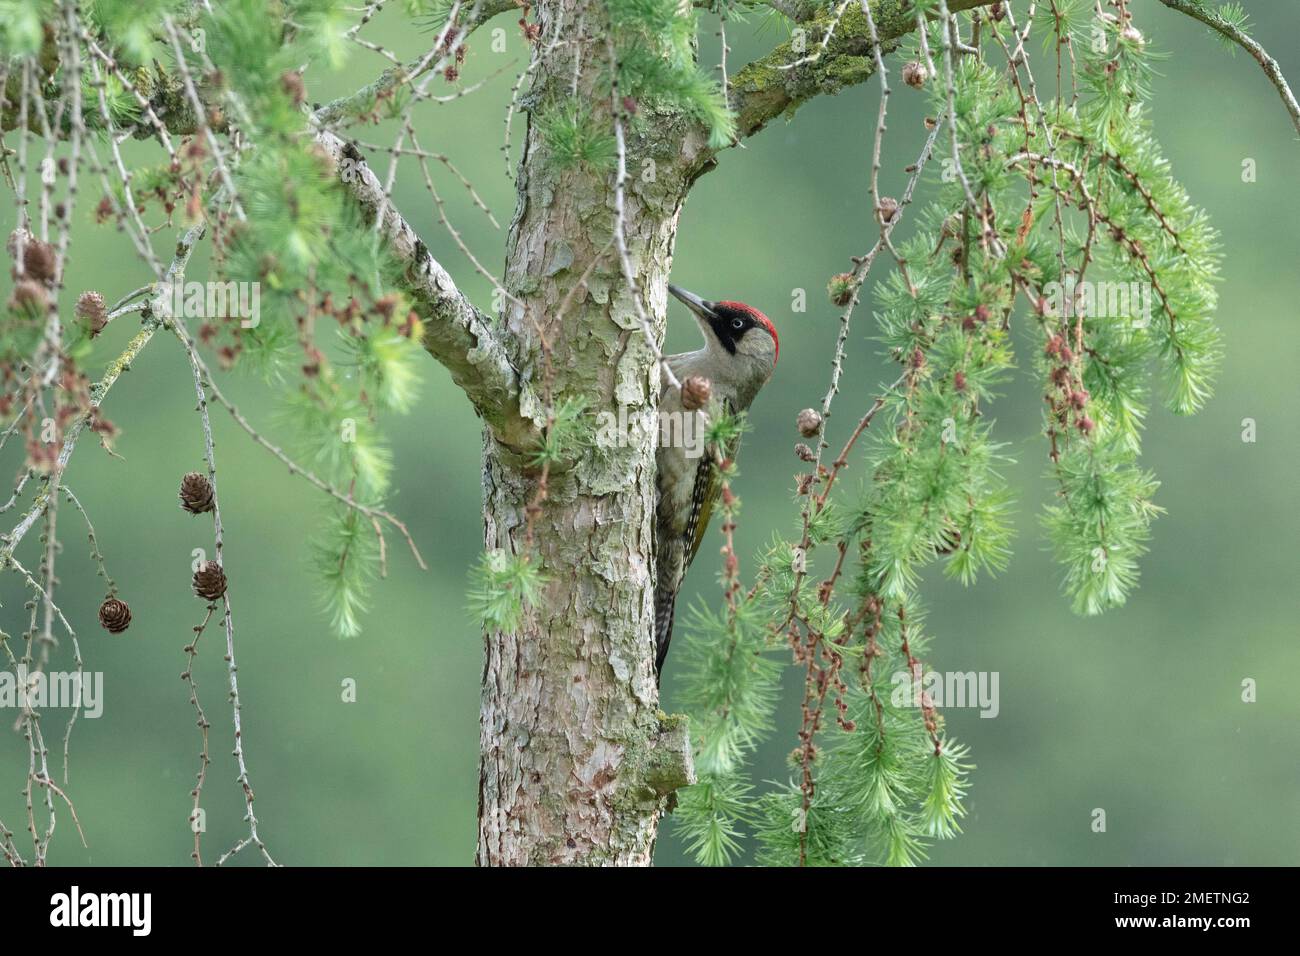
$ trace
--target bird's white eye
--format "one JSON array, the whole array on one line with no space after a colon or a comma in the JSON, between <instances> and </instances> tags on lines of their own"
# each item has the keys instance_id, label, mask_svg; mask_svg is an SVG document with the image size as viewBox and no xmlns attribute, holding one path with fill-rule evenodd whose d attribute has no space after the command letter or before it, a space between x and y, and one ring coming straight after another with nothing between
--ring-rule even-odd
<instances>
[{"instance_id":1,"label":"bird's white eye","mask_svg":"<svg viewBox=\"0 0 1300 956\"><path fill-rule=\"evenodd\" d=\"M732 320L731 325L733 329L738 331L744 328L745 323L742 318L737 317Z\"/></svg>"}]
</instances>

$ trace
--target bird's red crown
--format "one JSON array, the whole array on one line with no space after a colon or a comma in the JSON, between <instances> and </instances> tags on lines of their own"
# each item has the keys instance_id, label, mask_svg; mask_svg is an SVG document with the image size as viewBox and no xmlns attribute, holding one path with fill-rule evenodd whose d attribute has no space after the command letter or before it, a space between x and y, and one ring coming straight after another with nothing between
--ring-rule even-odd
<instances>
[{"instance_id":1,"label":"bird's red crown","mask_svg":"<svg viewBox=\"0 0 1300 956\"><path fill-rule=\"evenodd\" d=\"M772 338L775 350L774 362L779 359L779 338L774 325L766 315L757 309L742 302L724 300L716 303L717 306L726 307L730 309L743 312L750 316L756 324L764 329Z\"/></svg>"}]
</instances>

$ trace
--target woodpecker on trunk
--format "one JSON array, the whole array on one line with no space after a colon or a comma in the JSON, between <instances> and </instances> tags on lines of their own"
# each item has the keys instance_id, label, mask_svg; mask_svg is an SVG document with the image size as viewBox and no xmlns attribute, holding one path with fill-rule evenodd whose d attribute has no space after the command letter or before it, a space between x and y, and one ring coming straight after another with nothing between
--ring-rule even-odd
<instances>
[{"instance_id":1,"label":"woodpecker on trunk","mask_svg":"<svg viewBox=\"0 0 1300 956\"><path fill-rule=\"evenodd\" d=\"M685 406L680 389L672 386L665 373L661 380L661 430L657 460L655 534L656 573L655 610L656 674L661 673L672 635L675 599L687 570L702 542L721 484L712 457L690 442L665 440L664 421L680 420L684 427L677 433L703 442L700 413ZM732 414L745 411L774 372L779 349L777 333L771 321L759 310L736 301L709 301L671 284L667 289L691 310L706 340L702 349L666 357L666 363L680 382L696 375L708 381L712 395ZM739 439L721 452L724 458L734 459ZM693 419L686 428L685 419Z\"/></svg>"}]
</instances>

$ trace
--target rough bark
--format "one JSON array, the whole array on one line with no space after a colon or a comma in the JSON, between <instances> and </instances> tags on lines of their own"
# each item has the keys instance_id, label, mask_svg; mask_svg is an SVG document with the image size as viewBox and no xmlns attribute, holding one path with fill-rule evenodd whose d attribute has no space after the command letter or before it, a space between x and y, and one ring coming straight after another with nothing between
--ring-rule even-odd
<instances>
[{"instance_id":1,"label":"rough bark","mask_svg":"<svg viewBox=\"0 0 1300 956\"><path fill-rule=\"evenodd\" d=\"M487 633L482 698L478 862L483 865L548 864L648 865L664 800L692 775L685 724L660 712L654 671L651 527L654 497L654 436L634 433L623 447L601 448L550 472L546 497L534 521L533 552L548 580L541 604L517 633ZM508 241L506 287L519 301L508 306L505 329L522 373L521 410L526 418L545 389L538 325L551 343L554 395L582 395L592 418L600 412L641 414L656 405L658 374L612 244L616 205L613 173L553 168L535 124L530 122L518 176L518 206ZM705 144L674 116L652 117L642 136L629 138L625 233L639 288L658 335L662 332L674 236L693 161ZM524 449L511 447L489 428L485 435L483 481L486 546L517 552L523 549L528 504L537 494L539 477ZM574 62L567 53L538 66L531 104L569 94ZM585 52L579 86L589 93L604 66L599 33L577 47ZM576 3L566 0L541 7L542 36L551 36L557 16L574 24ZM654 159L654 177L645 176L644 159Z\"/></svg>"}]
</instances>

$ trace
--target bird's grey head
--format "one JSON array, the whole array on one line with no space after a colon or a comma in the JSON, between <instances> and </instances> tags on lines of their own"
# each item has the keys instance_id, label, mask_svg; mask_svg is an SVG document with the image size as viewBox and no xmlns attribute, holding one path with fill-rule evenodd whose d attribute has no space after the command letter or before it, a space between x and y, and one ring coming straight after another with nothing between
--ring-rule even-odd
<instances>
[{"instance_id":1,"label":"bird's grey head","mask_svg":"<svg viewBox=\"0 0 1300 956\"><path fill-rule=\"evenodd\" d=\"M668 287L671 294L687 306L695 317L705 337L709 350L719 355L741 360L738 364L752 368L766 378L776 366L779 350L779 340L773 323L761 311L743 303L734 301L709 301L670 283Z\"/></svg>"}]
</instances>

